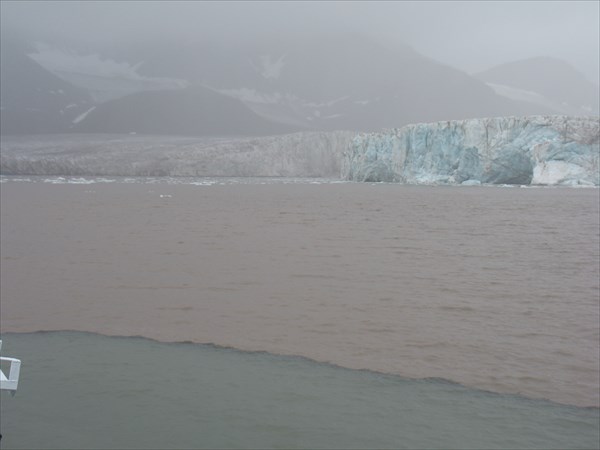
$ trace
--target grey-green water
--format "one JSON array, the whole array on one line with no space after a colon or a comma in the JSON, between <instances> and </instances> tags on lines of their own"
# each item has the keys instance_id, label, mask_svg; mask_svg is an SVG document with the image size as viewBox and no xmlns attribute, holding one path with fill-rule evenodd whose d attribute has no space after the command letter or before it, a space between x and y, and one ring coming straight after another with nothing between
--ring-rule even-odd
<instances>
[{"instance_id":1,"label":"grey-green water","mask_svg":"<svg viewBox=\"0 0 600 450\"><path fill-rule=\"evenodd\" d=\"M384 448L571 449L598 448L600 441L599 409L576 407L471 389L441 380L414 380L366 371L351 370L299 358L247 352L187 343L163 343L143 338L119 338L79 332L4 333L3 354L23 359L20 387L15 398L2 393L1 412L2 448Z\"/></svg>"}]
</instances>

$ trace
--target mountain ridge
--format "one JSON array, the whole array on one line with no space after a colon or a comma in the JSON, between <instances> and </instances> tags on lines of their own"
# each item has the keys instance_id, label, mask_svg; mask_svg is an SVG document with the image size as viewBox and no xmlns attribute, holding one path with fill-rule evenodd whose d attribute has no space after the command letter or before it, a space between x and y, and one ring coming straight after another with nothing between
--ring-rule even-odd
<instances>
[{"instance_id":1,"label":"mountain ridge","mask_svg":"<svg viewBox=\"0 0 600 450\"><path fill-rule=\"evenodd\" d=\"M373 131L414 123L513 115L556 114L560 111L553 102L539 102L536 96L508 95L495 85L427 57L404 45L386 45L357 33L303 39L286 39L279 42L248 42L243 45L203 43L176 48L167 41L155 46L125 46L114 53L92 54L78 59L71 55L61 59L61 53L50 46L38 47L32 57L52 70L83 86L89 86L90 78L83 80L75 73L78 62L100 70L97 82L105 90L101 96L105 101L89 102L66 122L44 132L86 132L203 135L237 134L241 135L274 134L305 130L324 131L340 130ZM28 133L27 120L21 120L22 128L17 133ZM14 131L3 119L3 133ZM131 80L117 78L119 72L125 73Z\"/></svg>"},{"instance_id":2,"label":"mountain ridge","mask_svg":"<svg viewBox=\"0 0 600 450\"><path fill-rule=\"evenodd\" d=\"M530 100L546 104L559 112L572 115L581 114L598 114L600 110L600 98L599 87L589 80L566 61L552 57L542 56L513 61L498 65L473 75L486 83L497 92L501 92L504 87L504 95L515 98L529 96Z\"/></svg>"}]
</instances>

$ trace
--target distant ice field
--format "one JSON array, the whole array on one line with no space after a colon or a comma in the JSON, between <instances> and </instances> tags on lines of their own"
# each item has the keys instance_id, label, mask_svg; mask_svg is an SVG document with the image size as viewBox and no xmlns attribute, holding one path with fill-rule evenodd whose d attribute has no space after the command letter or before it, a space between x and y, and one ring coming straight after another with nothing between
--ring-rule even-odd
<instances>
[{"instance_id":1,"label":"distant ice field","mask_svg":"<svg viewBox=\"0 0 600 450\"><path fill-rule=\"evenodd\" d=\"M207 186L216 185L255 184L319 184L350 183L352 182L329 178L309 178L287 177L89 177L67 176L12 176L2 175L0 178L0 183L13 182L47 183L52 184L96 184L111 183L134 184L154 184L177 185Z\"/></svg>"}]
</instances>

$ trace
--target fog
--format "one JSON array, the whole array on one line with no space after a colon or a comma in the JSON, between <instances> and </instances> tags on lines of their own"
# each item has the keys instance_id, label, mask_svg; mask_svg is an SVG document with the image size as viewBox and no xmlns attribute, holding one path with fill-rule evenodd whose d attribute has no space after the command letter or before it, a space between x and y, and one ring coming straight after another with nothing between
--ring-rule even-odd
<instances>
[{"instance_id":1,"label":"fog","mask_svg":"<svg viewBox=\"0 0 600 450\"><path fill-rule=\"evenodd\" d=\"M545 115L591 116L599 115L598 66L600 33L599 2L449 2L232 2L107 2L2 1L2 50L1 81L2 135L95 133L219 137L273 136L300 132L375 132L408 124L493 117Z\"/></svg>"},{"instance_id":2,"label":"fog","mask_svg":"<svg viewBox=\"0 0 600 450\"><path fill-rule=\"evenodd\" d=\"M61 38L81 43L137 42L167 38L189 41L212 39L220 41L237 41L260 37L279 38L286 35L308 36L317 33L354 30L394 42L405 42L427 56L469 72L480 71L501 63L536 56L554 56L570 63L597 84L599 60L599 3L592 1L530 1L508 2L504 1L384 2L269 2L143 2L70 1L66 2L2 1L2 28L14 30L36 39Z\"/></svg>"}]
</instances>

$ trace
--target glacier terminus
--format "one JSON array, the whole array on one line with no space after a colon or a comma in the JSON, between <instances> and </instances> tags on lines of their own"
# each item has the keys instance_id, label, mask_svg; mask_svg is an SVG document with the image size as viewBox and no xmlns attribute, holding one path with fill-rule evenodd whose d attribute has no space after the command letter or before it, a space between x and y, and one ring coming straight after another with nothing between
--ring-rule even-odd
<instances>
[{"instance_id":1,"label":"glacier terminus","mask_svg":"<svg viewBox=\"0 0 600 450\"><path fill-rule=\"evenodd\" d=\"M597 116L575 117L565 116L520 116L462 120L415 124L374 133L358 133L354 131L331 131L307 132L255 137L226 137L78 134L19 136L3 136L0 145L0 175L80 176L253 177L321 177L358 182L393 182L409 184L489 185L528 185L599 186L600 120Z\"/></svg>"},{"instance_id":2,"label":"glacier terminus","mask_svg":"<svg viewBox=\"0 0 600 450\"><path fill-rule=\"evenodd\" d=\"M343 156L342 167L342 178L354 181L385 182L397 182L409 184L459 184L466 185L489 184L599 186L600 118L594 117L541 116L503 117L462 120L410 125L378 133L361 134L356 136Z\"/></svg>"}]
</instances>

